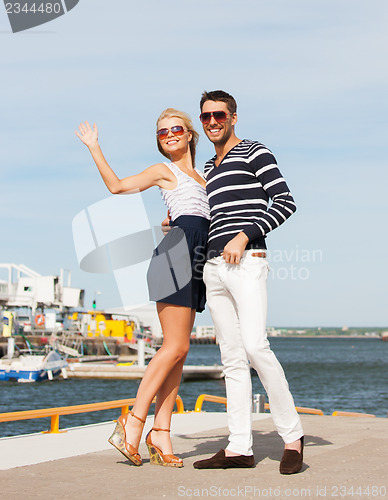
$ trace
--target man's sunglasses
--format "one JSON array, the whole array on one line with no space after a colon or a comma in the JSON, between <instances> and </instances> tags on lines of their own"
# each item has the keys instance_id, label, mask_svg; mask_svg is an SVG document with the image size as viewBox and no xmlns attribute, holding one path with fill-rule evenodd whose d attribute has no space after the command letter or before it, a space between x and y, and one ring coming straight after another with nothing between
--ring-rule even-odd
<instances>
[{"instance_id":1,"label":"man's sunglasses","mask_svg":"<svg viewBox=\"0 0 388 500\"><path fill-rule=\"evenodd\" d=\"M183 126L174 126L170 128L172 129L164 128L160 129L157 131L157 135L159 139L164 139L168 136L170 129L174 136L182 136L185 132L186 131Z\"/></svg>"},{"instance_id":2,"label":"man's sunglasses","mask_svg":"<svg viewBox=\"0 0 388 500\"><path fill-rule=\"evenodd\" d=\"M222 123L226 122L228 114L224 111L215 111L213 112L205 112L201 113L199 117L201 122L204 124L206 124L210 123L212 115L218 123Z\"/></svg>"}]
</instances>

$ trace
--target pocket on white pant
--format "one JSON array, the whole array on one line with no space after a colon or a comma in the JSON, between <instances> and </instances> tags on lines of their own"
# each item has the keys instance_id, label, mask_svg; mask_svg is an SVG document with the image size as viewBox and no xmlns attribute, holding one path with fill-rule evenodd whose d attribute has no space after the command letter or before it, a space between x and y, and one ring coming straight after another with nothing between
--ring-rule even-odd
<instances>
[{"instance_id":1,"label":"pocket on white pant","mask_svg":"<svg viewBox=\"0 0 388 500\"><path fill-rule=\"evenodd\" d=\"M248 254L241 259L240 264L240 268L250 274L257 279L260 277L267 278L268 273L269 269L268 262L265 258L259 257L255 257Z\"/></svg>"}]
</instances>

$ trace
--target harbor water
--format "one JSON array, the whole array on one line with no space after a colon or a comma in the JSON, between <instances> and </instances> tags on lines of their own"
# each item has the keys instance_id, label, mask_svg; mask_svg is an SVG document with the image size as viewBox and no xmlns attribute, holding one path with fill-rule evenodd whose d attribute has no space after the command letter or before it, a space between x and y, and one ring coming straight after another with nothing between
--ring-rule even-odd
<instances>
[{"instance_id":1,"label":"harbor water","mask_svg":"<svg viewBox=\"0 0 388 500\"><path fill-rule=\"evenodd\" d=\"M336 410L366 413L370 413L380 417L387 417L388 407L388 343L377 339L357 338L275 338L270 339L271 347L284 368L296 406L317 408L329 415ZM140 380L62 379L50 382L32 383L2 382L0 386L0 413L90 403L135 397ZM182 381L179 392L186 410L193 410L198 396L203 393L221 396L225 396L225 384L223 380ZM0 423L0 437L39 432L50 427L50 419L36 419L14 422ZM116 419L120 411L116 409L60 417L60 427L64 428ZM192 365L209 365L220 364L220 357L218 345L191 345L186 363ZM252 377L253 394L265 392L255 373ZM225 411L224 405L212 403L204 403L203 410L214 411ZM153 412L153 404L149 412Z\"/></svg>"}]
</instances>

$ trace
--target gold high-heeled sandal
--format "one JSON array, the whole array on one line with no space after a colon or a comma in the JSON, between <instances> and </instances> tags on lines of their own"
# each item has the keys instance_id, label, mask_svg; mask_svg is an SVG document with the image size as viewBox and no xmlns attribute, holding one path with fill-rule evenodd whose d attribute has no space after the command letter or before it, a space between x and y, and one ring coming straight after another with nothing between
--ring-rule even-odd
<instances>
[{"instance_id":1,"label":"gold high-heeled sandal","mask_svg":"<svg viewBox=\"0 0 388 500\"><path fill-rule=\"evenodd\" d=\"M165 429L157 428L153 427L148 433L145 441L147 445L149 451L150 457L150 463L155 465L159 465L173 467L179 467L177 468L183 467L183 461L178 457L174 455L170 454L163 454L161 450L152 443L151 438L151 433L153 430L158 431L170 432L170 429Z\"/></svg>"},{"instance_id":2,"label":"gold high-heeled sandal","mask_svg":"<svg viewBox=\"0 0 388 500\"><path fill-rule=\"evenodd\" d=\"M120 416L117 421L116 427L108 442L121 452L124 456L137 466L142 466L142 460L140 455L137 449L129 443L127 442L125 428L128 417L129 414L144 424L145 420L142 419L134 414L130 409L129 412L125 414Z\"/></svg>"}]
</instances>

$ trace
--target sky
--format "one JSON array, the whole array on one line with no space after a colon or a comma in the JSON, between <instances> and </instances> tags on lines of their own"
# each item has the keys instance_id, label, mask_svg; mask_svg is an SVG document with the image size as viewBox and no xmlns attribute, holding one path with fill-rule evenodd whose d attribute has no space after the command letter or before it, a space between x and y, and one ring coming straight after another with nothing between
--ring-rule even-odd
<instances>
[{"instance_id":1,"label":"sky","mask_svg":"<svg viewBox=\"0 0 388 500\"><path fill-rule=\"evenodd\" d=\"M24 264L43 275L58 275L62 267L71 270L72 286L86 289L86 308L97 295L97 307L119 307L121 301L113 273L93 274L80 270L72 236L72 219L85 208L110 196L87 150L73 132L84 119L98 124L100 143L106 158L119 177L132 175L161 160L155 141L155 121L162 110L171 106L188 112L201 135L197 156L198 169L213 155L212 145L203 134L198 118L200 96L204 90L224 89L238 100L237 137L258 140L271 149L297 203L297 213L266 238L270 259L268 324L275 326L386 326L388 322L387 306L387 201L388 65L386 55L388 43L388 6L386 1L332 0L278 0L274 2L259 0L216 0L174 4L153 0L137 3L130 0L81 0L73 10L51 22L23 32L12 33L5 9L0 5L0 96L0 207L1 239L0 262ZM142 196L151 224L158 225L167 213L156 187ZM197 316L197 324L211 324L209 311ZM128 219L135 221L136 213L128 213ZM128 287L136 288L136 283L129 280Z\"/></svg>"}]
</instances>

